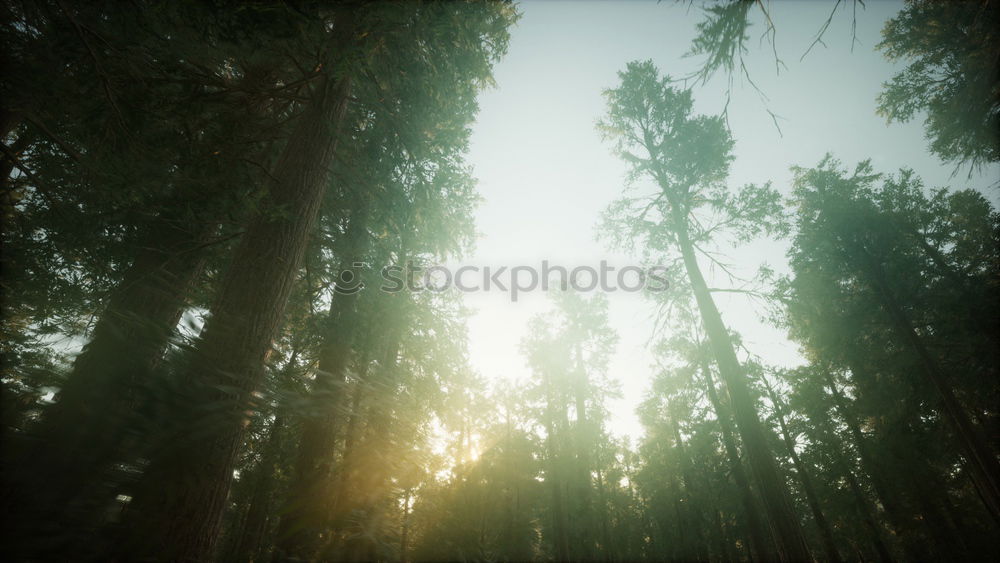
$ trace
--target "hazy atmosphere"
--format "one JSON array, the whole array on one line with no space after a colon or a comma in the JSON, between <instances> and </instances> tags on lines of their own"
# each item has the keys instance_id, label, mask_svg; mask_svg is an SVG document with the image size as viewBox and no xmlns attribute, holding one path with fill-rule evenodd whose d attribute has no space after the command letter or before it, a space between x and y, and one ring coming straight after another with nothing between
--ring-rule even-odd
<instances>
[{"instance_id":1,"label":"hazy atmosphere","mask_svg":"<svg viewBox=\"0 0 1000 563\"><path fill-rule=\"evenodd\" d=\"M0 555L5 561L939 561L991 559L1000 545L1000 1L718 1L94 2L31 0L1 7L2 237L2 508L5 515Z\"/></svg>"},{"instance_id":2,"label":"hazy atmosphere","mask_svg":"<svg viewBox=\"0 0 1000 563\"><path fill-rule=\"evenodd\" d=\"M469 155L483 200L475 216L480 237L465 264L538 265L544 260L566 266L597 266L602 258L623 266L635 262L635 253L615 252L596 238L596 228L601 212L620 192L626 169L594 132L594 125L606 105L600 92L614 85L623 61L651 59L664 72L678 79L700 70L704 56L688 55L703 11L698 3L541 1L518 4L522 17L511 30L511 48L494 72L498 87L482 92ZM695 88L697 112L722 113L730 91L729 123L736 141L730 183L771 182L783 194L790 192L791 165L814 166L828 152L848 164L870 158L878 171L912 168L928 187L974 187L996 204L1000 190L987 189L1000 183L1000 164L992 163L970 174L966 166L953 178L956 165L943 162L929 151L919 120L888 125L876 113L881 86L906 65L891 63L876 48L886 21L900 11L901 2L877 1L855 7L841 2L823 36L826 46L818 44L803 58L835 6L832 2L774 1L777 55L783 64L776 73L775 55L764 37L763 17L756 13L745 59L750 76L766 97L766 102L742 74L733 75L732 90L724 73ZM548 306L540 291L514 305L506 293L465 295L465 302L479 312L470 318L470 361L486 378L520 378L527 369L516 350L528 319ZM614 405L610 427L616 434L642 434L633 410L650 380L654 358L647 345L653 326L649 304L633 293L609 298L610 323L622 338L608 370L620 380L627 400ZM768 360L788 367L802 362L802 357L783 329L761 321L753 303L742 297L719 297L727 322L751 344L766 346ZM752 246L724 252L734 271L752 275L761 262L786 272L785 243L761 240ZM778 115L777 128L767 109Z\"/></svg>"}]
</instances>

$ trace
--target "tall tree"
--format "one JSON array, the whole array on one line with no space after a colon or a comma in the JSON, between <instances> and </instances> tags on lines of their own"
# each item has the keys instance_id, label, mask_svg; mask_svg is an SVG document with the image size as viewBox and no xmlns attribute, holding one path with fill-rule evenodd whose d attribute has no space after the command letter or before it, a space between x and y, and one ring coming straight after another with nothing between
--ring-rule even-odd
<instances>
[{"instance_id":1,"label":"tall tree","mask_svg":"<svg viewBox=\"0 0 1000 563\"><path fill-rule=\"evenodd\" d=\"M352 78L356 67L361 33L353 6L336 10L330 44L323 46L332 54L324 61L326 71L317 78L308 104L294 128L273 171L262 213L250 222L230 264L186 375L190 399L185 407L193 409L168 444L151 461L130 512L130 542L133 554L155 553L176 558L203 559L211 555L215 545L243 429L243 412L259 381L262 367L281 322L284 308L327 184L341 124L348 103Z\"/></svg>"},{"instance_id":2,"label":"tall tree","mask_svg":"<svg viewBox=\"0 0 1000 563\"><path fill-rule=\"evenodd\" d=\"M48 329L76 333L71 324L83 314L96 317L86 345L62 380L54 404L44 410L15 449L26 462L12 481L17 489L34 493L12 500L28 532L15 534L19 542L33 542L47 551L56 548L55 531L58 527L86 541L107 504L111 487L121 476L112 463L126 460L146 422L132 416L150 389L152 372L172 338L183 310L200 301L204 266L214 262L232 232L219 228L226 215L240 215L244 206L238 202L256 191L257 170L250 164L263 159L267 144L257 135L270 126L276 71L268 52L240 58L227 75L205 76L184 58L195 55L207 65L217 65L248 46L247 38L229 35L227 16L194 8L186 15L219 23L212 46L193 50L189 43L165 41L161 34L187 35L178 10L147 11L137 4L109 12L101 7L44 2L12 9L10 27L4 29L19 71L9 99L18 118L19 140L33 140L29 150L9 160L19 175L10 181L20 192L17 228L3 230L10 253L4 256L19 274L5 277L5 284L37 286L17 301L15 318L27 316L25 332L65 316ZM288 21L279 17L250 27L261 38L281 35L276 30ZM87 247L102 248L103 265L73 258ZM73 97L84 91L85 104L56 103L55 96ZM37 299L64 294L39 311ZM92 218L75 226L77 212Z\"/></svg>"},{"instance_id":3,"label":"tall tree","mask_svg":"<svg viewBox=\"0 0 1000 563\"><path fill-rule=\"evenodd\" d=\"M861 163L850 176L835 161L826 158L817 169L799 169L796 181L796 196L800 212L800 224L793 253L793 267L808 268L807 263L859 285L879 311L879 321L895 347L907 350L938 406L938 410L954 435L971 477L986 507L996 520L1000 514L1000 466L994 453L956 392L957 383L946 372L931 343L949 339L949 332L936 333L928 342L929 335L920 333L913 321L929 313L909 299L955 290L953 283L945 286L933 282L922 288L916 284L926 277L940 251L928 252L929 243L918 244L907 229L900 227L907 224L923 229L922 238L943 227L919 220L917 202L924 198L912 176L904 172L898 180L891 179L878 186L881 176L872 172L869 162ZM971 281L988 279L994 274L984 255L966 258L983 265L966 271ZM978 225L970 227L990 233L996 213L979 211ZM962 198L951 198L950 202L941 199L939 205L962 205ZM806 249L823 250L809 257L802 251ZM910 215L905 223L898 218ZM969 341L974 342L980 338L970 336ZM957 213L969 212L958 207Z\"/></svg>"},{"instance_id":4,"label":"tall tree","mask_svg":"<svg viewBox=\"0 0 1000 563\"><path fill-rule=\"evenodd\" d=\"M739 237L746 239L775 225L764 218L777 207L777 195L767 187L749 186L734 195L725 189L733 142L719 117L693 116L691 91L676 90L668 77L661 77L651 61L629 63L625 71L620 72L621 86L606 91L609 112L599 126L604 137L614 143L617 152L630 166L630 179L645 177L654 181L660 190L645 207L657 214L657 219L647 219L647 212L640 207L638 217L628 218L645 237L661 247L670 246L679 251L716 362L729 391L735 417L775 540L778 557L784 560L804 560L810 557L798 518L793 509L751 397L746 376L697 259L699 246L711 240L713 231L727 227L736 230ZM724 215L718 223L705 227L694 215L704 207Z\"/></svg>"}]
</instances>

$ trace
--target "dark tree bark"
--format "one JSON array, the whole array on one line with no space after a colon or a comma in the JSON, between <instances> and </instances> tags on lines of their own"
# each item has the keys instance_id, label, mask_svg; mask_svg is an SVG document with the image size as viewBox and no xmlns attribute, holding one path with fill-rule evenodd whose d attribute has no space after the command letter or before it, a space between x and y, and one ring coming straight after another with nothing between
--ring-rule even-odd
<instances>
[{"instance_id":1,"label":"dark tree bark","mask_svg":"<svg viewBox=\"0 0 1000 563\"><path fill-rule=\"evenodd\" d=\"M861 432L859 423L847 406L843 395L835 385L830 388L834 391L835 404L847 423L856 442L863 466L871 478L874 489L886 512L889 522L901 539L905 556L909 559L923 559L932 551L944 558L962 551L955 530L948 526L938 507L939 502L928 497L942 498L945 490L943 482L937 473L919 453L906 446L897 446L900 436L913 432L907 420L886 421L875 417L875 440L868 440ZM882 463L873 446L873 442L886 451L880 455L897 458L909 467L903 475L894 472ZM874 382L872 375L863 369L860 362L852 357L850 367L861 390ZM904 499L910 499L910 504L904 504ZM830 378L828 385L834 384Z\"/></svg>"},{"instance_id":2,"label":"dark tree bark","mask_svg":"<svg viewBox=\"0 0 1000 563\"><path fill-rule=\"evenodd\" d=\"M827 386L830 390L834 400L834 406L846 424L859 454L861 465L868 474L877 497L884 510L889 524L896 535L901 537L904 551L908 558L916 557L920 552L911 542L904 509L892 488L886 472L876 458L869 440L862 432L857 418L849 408L843 395L833 379L832 374L826 372ZM859 366L853 365L850 370L857 375Z\"/></svg>"},{"instance_id":3,"label":"dark tree bark","mask_svg":"<svg viewBox=\"0 0 1000 563\"><path fill-rule=\"evenodd\" d=\"M281 443L285 436L284 420L279 414L272 423L267 441L262 454L260 464L255 468L253 489L244 519L240 527L238 537L233 548L232 561L249 562L261 560L261 551L265 544L265 539L273 508L272 503L275 470L280 453Z\"/></svg>"},{"instance_id":4,"label":"dark tree bark","mask_svg":"<svg viewBox=\"0 0 1000 563\"><path fill-rule=\"evenodd\" d=\"M889 317L893 328L897 335L918 357L924 375L932 384L937 393L942 413L954 433L972 479L983 503L995 521L1000 524L1000 465L995 454L970 420L968 414L957 398L944 373L922 339L916 332L906 313L898 302L885 277L882 266L869 255L867 274Z\"/></svg>"},{"instance_id":5,"label":"dark tree bark","mask_svg":"<svg viewBox=\"0 0 1000 563\"><path fill-rule=\"evenodd\" d=\"M48 552L57 547L53 538L70 531L67 541L73 541L72 535L78 532L87 538L109 500L117 478L108 472L113 463L122 460L126 442L133 442L144 423L133 416L136 404L180 319L189 290L201 273L205 262L204 245L217 228L214 223L187 224L178 217L161 216L152 223L131 266L113 292L87 344L77 358L56 402L44 412L42 421L32 433L32 441L23 445L22 459L28 460L17 478L17 489L31 496L19 500L19 521L26 529L17 535L20 542L40 538L38 547Z\"/></svg>"},{"instance_id":6,"label":"dark tree bark","mask_svg":"<svg viewBox=\"0 0 1000 563\"><path fill-rule=\"evenodd\" d=\"M875 510L854 474L853 470L836 432L832 426L829 418L824 417L813 421L825 435L825 439L834 450L833 458L838 471L847 481L853 497L859 516L863 519L871 537L871 541L875 549L880 561L889 562L893 559L890 551L883 538L883 529L877 518ZM828 372L826 376L829 382L830 376Z\"/></svg>"},{"instance_id":7,"label":"dark tree bark","mask_svg":"<svg viewBox=\"0 0 1000 563\"><path fill-rule=\"evenodd\" d=\"M243 439L245 412L252 407L251 394L259 385L263 366L282 321L284 309L326 188L338 137L337 131L347 109L351 80L346 68L345 52L352 47L355 33L350 11L345 9L337 17L333 50L341 60L339 76L322 75L304 112L300 117L273 172L263 212L250 223L227 271L209 320L193 355L186 377L187 388L183 402L190 410L150 463L129 513L129 557L153 556L166 559L203 560L212 557L231 483L236 456Z\"/></svg>"},{"instance_id":8,"label":"dark tree bark","mask_svg":"<svg viewBox=\"0 0 1000 563\"><path fill-rule=\"evenodd\" d=\"M340 413L346 369L351 357L357 318L356 303L358 294L337 291L332 298L328 318L328 328L321 347L318 367L301 422L301 437L288 498L280 524L278 546L280 552L289 557L308 558L319 548L317 541L328 525L330 490L334 460L337 425ZM355 276L351 281L359 279L361 272L354 264L362 262L370 241L368 230L369 206L367 193L355 194L356 203L345 234L346 240L345 258L340 265L340 272L350 272Z\"/></svg>"}]
</instances>

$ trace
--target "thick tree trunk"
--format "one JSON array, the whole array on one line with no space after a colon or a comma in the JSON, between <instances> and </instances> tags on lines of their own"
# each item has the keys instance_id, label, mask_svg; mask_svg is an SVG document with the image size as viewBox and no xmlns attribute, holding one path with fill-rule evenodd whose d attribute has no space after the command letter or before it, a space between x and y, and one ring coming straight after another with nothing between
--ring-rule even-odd
<instances>
[{"instance_id":1,"label":"thick tree trunk","mask_svg":"<svg viewBox=\"0 0 1000 563\"><path fill-rule=\"evenodd\" d=\"M782 436L792 462L803 488L809 506L820 534L827 561L839 562L841 560L831 528L822 510L808 469L802 461L795 449L796 444L787 426L783 404L765 378L764 383L775 410Z\"/></svg>"},{"instance_id":2,"label":"thick tree trunk","mask_svg":"<svg viewBox=\"0 0 1000 563\"><path fill-rule=\"evenodd\" d=\"M124 446L148 422L134 418L136 404L179 321L190 289L203 270L205 254L202 247L216 229L216 224L182 224L178 218L161 217L153 222L134 260L110 298L85 347L77 357L72 370L54 404L48 408L21 458L29 461L19 479L18 489L31 495L18 510L18 522L27 527L19 539L44 538L41 547L48 551L57 546L53 534L75 529L87 537L105 507L117 477L107 472L115 461L121 461Z\"/></svg>"},{"instance_id":3,"label":"thick tree trunk","mask_svg":"<svg viewBox=\"0 0 1000 563\"><path fill-rule=\"evenodd\" d=\"M310 102L291 135L273 173L264 211L250 224L228 270L186 376L189 391L184 398L188 416L151 460L129 514L129 557L154 556L161 559L202 560L212 557L230 487L236 456L243 439L246 409L252 408L251 393L258 387L263 366L282 321L284 309L327 185L338 137L337 130L346 112L350 87L349 74L341 67L341 76L322 76ZM338 17L334 52L342 58L355 36L349 10Z\"/></svg>"},{"instance_id":4,"label":"thick tree trunk","mask_svg":"<svg viewBox=\"0 0 1000 563\"><path fill-rule=\"evenodd\" d=\"M705 379L707 393L721 427L723 442L729 463L731 473L740 493L748 530L751 558L756 561L766 561L771 560L769 537L764 526L759 517L757 506L745 471L737 449L734 431L728 410L724 408L718 396L708 363L702 363L701 369Z\"/></svg>"},{"instance_id":5,"label":"thick tree trunk","mask_svg":"<svg viewBox=\"0 0 1000 563\"><path fill-rule=\"evenodd\" d=\"M734 350L730 336L712 297L698 264L693 245L682 227L678 232L678 240L684 263L698 306L707 335L720 372L728 388L735 420L745 447L749 463L757 482L775 544L778 558L783 561L809 561L811 557L797 516L787 495L785 484L779 473L753 402L747 379ZM683 225L683 217L676 224Z\"/></svg>"}]
</instances>

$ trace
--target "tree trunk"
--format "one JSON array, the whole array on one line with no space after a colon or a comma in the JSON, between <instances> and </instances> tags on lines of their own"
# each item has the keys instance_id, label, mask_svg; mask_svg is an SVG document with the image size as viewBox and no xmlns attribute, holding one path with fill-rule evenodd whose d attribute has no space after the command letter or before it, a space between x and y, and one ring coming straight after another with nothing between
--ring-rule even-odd
<instances>
[{"instance_id":1,"label":"tree trunk","mask_svg":"<svg viewBox=\"0 0 1000 563\"><path fill-rule=\"evenodd\" d=\"M681 481L683 488L683 493L678 496L683 496L685 509L679 515L687 524L687 533L683 534L689 547L687 556L699 561L705 561L709 560L707 546L703 532L701 513L695 506L694 485L690 461L680 434L678 421L674 419L672 424L681 471Z\"/></svg>"},{"instance_id":2,"label":"tree trunk","mask_svg":"<svg viewBox=\"0 0 1000 563\"><path fill-rule=\"evenodd\" d=\"M721 374L728 388L735 420L745 447L749 463L757 482L766 513L772 532L778 558L783 561L806 561L811 559L798 518L786 493L786 486L779 473L755 408L745 373L737 357L728 332L713 299L697 262L693 245L688 238L687 231L683 227L678 230L678 240L685 266L711 347ZM682 225L683 217L676 224Z\"/></svg>"},{"instance_id":3,"label":"tree trunk","mask_svg":"<svg viewBox=\"0 0 1000 563\"><path fill-rule=\"evenodd\" d=\"M701 368L704 377L709 398L721 427L723 442L726 451L731 473L741 494L741 502L744 509L749 536L749 546L752 559L756 561L767 561L772 559L769 547L768 536L763 524L760 520L756 503L736 445L730 414L723 406L718 396L708 364L703 361Z\"/></svg>"},{"instance_id":4,"label":"tree trunk","mask_svg":"<svg viewBox=\"0 0 1000 563\"><path fill-rule=\"evenodd\" d=\"M601 530L601 539L603 560L608 561L613 561L617 560L616 555L609 528L609 507L602 473L599 467L596 471L596 481L600 506Z\"/></svg>"},{"instance_id":5,"label":"tree trunk","mask_svg":"<svg viewBox=\"0 0 1000 563\"><path fill-rule=\"evenodd\" d=\"M547 403L545 409L545 418L546 438L548 453L548 461L545 478L551 489L552 495L553 526L554 536L553 541L557 561L570 561L570 555L567 531L567 523L560 480L558 476L560 461L556 437L553 411L555 407L550 383L546 374Z\"/></svg>"},{"instance_id":6,"label":"tree trunk","mask_svg":"<svg viewBox=\"0 0 1000 563\"><path fill-rule=\"evenodd\" d=\"M832 531L820 505L817 495L807 468L795 450L796 443L788 429L784 413L784 406L766 379L762 378L764 384L775 409L775 414L778 420L782 436L792 462L803 488L809 506L819 531L824 550L828 561L839 562L841 559L836 547L836 543Z\"/></svg>"},{"instance_id":7,"label":"tree trunk","mask_svg":"<svg viewBox=\"0 0 1000 563\"><path fill-rule=\"evenodd\" d=\"M926 460L911 448L895 446L901 433L911 433L910 423L905 420L894 421L893 427L886 429L881 417L875 419L875 434L880 437L879 444L885 451L883 455L899 460L907 470L901 474L883 465L872 449L871 442L862 435L857 420L847 408L842 395L834 386L834 399L857 440L863 466L872 478L872 482L880 501L885 509L890 523L901 537L904 553L907 559L925 559L933 551L945 558L961 551L954 547L961 544L954 530L946 526L936 503L928 500L929 496L942 497L946 488L936 469L928 465ZM852 358L850 367L859 386L874 381L871 375L864 375L860 362ZM898 497L892 494L893 489L908 493L904 496L912 501L915 507L909 508L903 505ZM899 484L897 488L890 488L890 483ZM832 377L827 383L832 385ZM923 531L917 529L918 524Z\"/></svg>"},{"instance_id":8,"label":"tree trunk","mask_svg":"<svg viewBox=\"0 0 1000 563\"><path fill-rule=\"evenodd\" d=\"M402 517L400 539L400 562L407 563L408 559L408 538L410 514L411 489L404 490L404 503L402 511Z\"/></svg>"},{"instance_id":9,"label":"tree trunk","mask_svg":"<svg viewBox=\"0 0 1000 563\"><path fill-rule=\"evenodd\" d=\"M888 563L894 560L883 538L882 526L878 522L875 515L875 511L861 487L852 470L844 460L844 455L840 447L836 447L837 462L840 467L842 474L848 482L859 514L862 518L871 536L871 540L880 561ZM831 439L836 439L834 434L830 430Z\"/></svg>"},{"instance_id":10,"label":"tree trunk","mask_svg":"<svg viewBox=\"0 0 1000 563\"><path fill-rule=\"evenodd\" d=\"M858 420L849 409L845 399L829 372L826 372L826 383L832 394L835 407L848 427L860 457L861 465L868 474L877 497L885 512L888 522L896 536L900 537L904 552L908 558L917 558L921 552L912 544L910 536L910 528L905 524L907 519L903 508L890 487L888 477L872 451L869 440L863 435ZM858 375L859 366L853 364L850 368L853 374Z\"/></svg>"},{"instance_id":11,"label":"tree trunk","mask_svg":"<svg viewBox=\"0 0 1000 563\"><path fill-rule=\"evenodd\" d=\"M213 224L181 225L180 221L160 216L151 226L135 259L112 294L87 344L76 358L72 370L55 403L46 410L31 443L25 444L21 459L30 460L18 477L18 489L31 495L21 501L18 521L26 527L19 540L27 541L36 536L43 539L40 547L48 551L55 547L52 534L78 529L86 538L90 528L101 523L99 516L120 477L107 473L114 462L122 460L124 443L137 438L135 434L152 421L135 419L136 401L163 353L180 319L190 288L203 270L205 254L201 248L217 227Z\"/></svg>"},{"instance_id":12,"label":"tree trunk","mask_svg":"<svg viewBox=\"0 0 1000 563\"><path fill-rule=\"evenodd\" d=\"M891 320L895 332L918 356L922 370L937 392L943 414L955 435L973 481L985 506L995 521L1000 523L1000 466L995 455L969 419L968 415L956 397L944 374L918 334L887 283L881 266L869 256L868 273L876 291Z\"/></svg>"},{"instance_id":13,"label":"tree trunk","mask_svg":"<svg viewBox=\"0 0 1000 563\"><path fill-rule=\"evenodd\" d=\"M254 472L254 486L245 518L241 527L233 552L233 561L249 562L258 561L263 544L272 510L272 498L275 476L275 469L280 451L280 447L284 434L284 419L279 415L273 421L260 463Z\"/></svg>"},{"instance_id":14,"label":"tree trunk","mask_svg":"<svg viewBox=\"0 0 1000 563\"><path fill-rule=\"evenodd\" d=\"M344 431L341 461L335 485L329 498L331 503L333 516L331 522L336 529L343 526L343 520L349 513L353 500L350 493L357 469L357 459L359 455L356 449L361 437L362 415L362 407L370 382L366 381L367 369L363 367L364 371L360 376L352 391L351 402L347 415L347 423ZM367 360L363 365L367 367Z\"/></svg>"},{"instance_id":15,"label":"tree trunk","mask_svg":"<svg viewBox=\"0 0 1000 563\"><path fill-rule=\"evenodd\" d=\"M191 409L167 444L152 458L129 515L129 557L153 556L164 559L203 560L212 557L231 483L236 456L242 442L246 409L252 408L251 393L256 389L272 343L281 325L283 312L328 182L338 136L336 131L346 112L350 87L350 75L342 69L341 76L322 76L311 100L292 133L274 170L264 212L251 222L227 272L186 376L189 392L184 402ZM342 58L354 39L350 10L344 10L336 23L334 52Z\"/></svg>"},{"instance_id":16,"label":"tree trunk","mask_svg":"<svg viewBox=\"0 0 1000 563\"><path fill-rule=\"evenodd\" d=\"M341 540L355 531L347 529L351 512L356 510L374 515L377 503L385 501L389 488L386 484L389 478L387 468L378 462L372 468L372 460L378 460L395 421L386 406L393 396L384 396L397 388L400 376L399 357L403 334L410 322L406 303L397 301L406 298L405 294L380 293L377 297L388 314L383 317L383 323L370 327L367 336L356 346L363 352L358 371L358 382L354 389L345 432L340 467L334 483L328 517L331 540L321 556L326 559L360 556L359 542L350 543ZM377 369L370 379L368 374L374 364L370 360L377 343L381 357ZM404 236L399 254L398 262L405 265L408 250L407 241ZM361 435L362 426L367 426L367 438ZM364 440L364 448L359 447Z\"/></svg>"},{"instance_id":17,"label":"tree trunk","mask_svg":"<svg viewBox=\"0 0 1000 563\"><path fill-rule=\"evenodd\" d=\"M576 439L574 444L577 476L575 480L575 502L579 512L578 517L579 525L576 530L579 536L580 558L586 560L591 560L595 557L594 544L595 536L594 531L591 492L591 483L589 426L586 409L586 392L589 386L588 377L583 367L582 354L579 344L576 348L576 370L578 379L574 387L574 395L576 415L575 426Z\"/></svg>"},{"instance_id":18,"label":"tree trunk","mask_svg":"<svg viewBox=\"0 0 1000 563\"><path fill-rule=\"evenodd\" d=\"M356 305L357 293L336 291L331 301L327 328L320 352L318 367L301 422L301 436L292 481L279 530L279 549L285 556L305 559L312 555L318 547L317 540L329 523L327 519L335 451L336 429L340 413L346 369L350 360L357 318ZM360 268L353 265L362 262L370 240L368 235L369 197L367 193L356 194L358 199L347 229L345 257L340 264L340 272L352 272L356 281L361 274Z\"/></svg>"}]
</instances>

